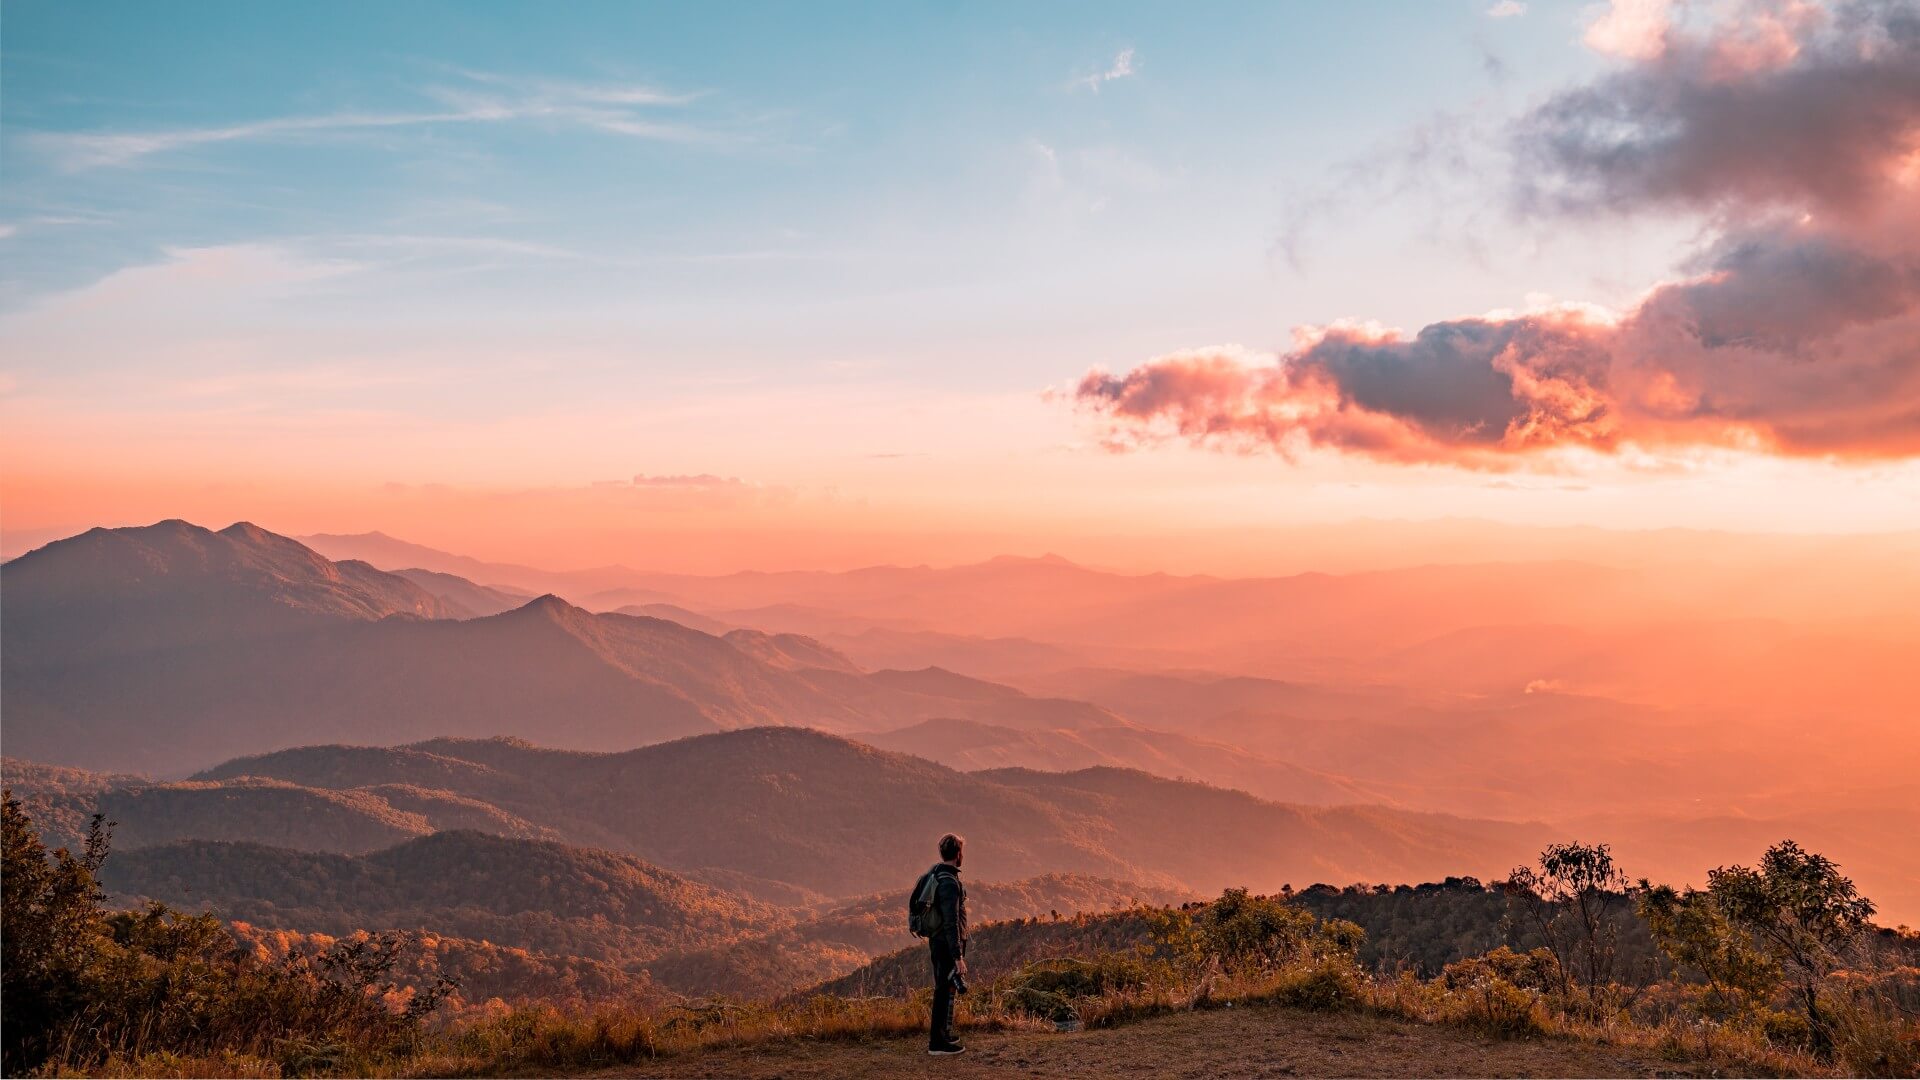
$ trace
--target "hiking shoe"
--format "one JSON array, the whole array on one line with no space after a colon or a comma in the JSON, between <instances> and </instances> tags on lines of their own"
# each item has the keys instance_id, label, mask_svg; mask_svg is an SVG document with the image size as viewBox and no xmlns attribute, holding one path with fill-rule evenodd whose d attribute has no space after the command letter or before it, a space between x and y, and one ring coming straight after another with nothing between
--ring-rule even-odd
<instances>
[{"instance_id":1,"label":"hiking shoe","mask_svg":"<svg viewBox=\"0 0 1920 1080\"><path fill-rule=\"evenodd\" d=\"M956 1055L964 1052L965 1047L957 1042L951 1042L938 1046L930 1047L928 1051L929 1055L938 1056Z\"/></svg>"}]
</instances>

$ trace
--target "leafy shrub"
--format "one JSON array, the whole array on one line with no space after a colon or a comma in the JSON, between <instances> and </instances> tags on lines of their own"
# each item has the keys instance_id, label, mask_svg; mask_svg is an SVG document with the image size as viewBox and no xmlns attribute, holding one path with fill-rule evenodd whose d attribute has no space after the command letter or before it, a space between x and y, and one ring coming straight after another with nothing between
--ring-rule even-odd
<instances>
[{"instance_id":1,"label":"leafy shrub","mask_svg":"<svg viewBox=\"0 0 1920 1080\"><path fill-rule=\"evenodd\" d=\"M1285 897L1261 896L1240 888L1226 890L1216 901L1158 913L1151 932L1158 952L1174 962L1195 969L1214 969L1237 974L1268 972L1302 961L1324 957L1355 958L1365 938L1364 930L1352 922L1336 919L1323 921Z\"/></svg>"},{"instance_id":2,"label":"leafy shrub","mask_svg":"<svg viewBox=\"0 0 1920 1080\"><path fill-rule=\"evenodd\" d=\"M373 1058L407 1049L448 988L438 983L419 991L397 987L385 979L399 961L401 944L390 934L339 944L317 955L291 957L278 964L259 964L237 949L225 926L211 916L182 914L157 904L135 912L106 911L96 876L109 851L108 827L98 816L92 821L83 854L46 850L20 805L8 792L4 800L4 903L0 905L0 941L4 941L3 1071L16 1076L51 1064L88 1070L111 1061L139 1062L155 1052L183 1058L221 1054L276 1061L283 1075L359 1071Z\"/></svg>"},{"instance_id":3,"label":"leafy shrub","mask_svg":"<svg viewBox=\"0 0 1920 1080\"><path fill-rule=\"evenodd\" d=\"M1273 1003L1292 1007L1325 1011L1356 1006L1366 999L1363 976L1351 958L1335 956L1324 956L1308 960L1281 971L1272 988L1262 998Z\"/></svg>"},{"instance_id":4,"label":"leafy shrub","mask_svg":"<svg viewBox=\"0 0 1920 1080\"><path fill-rule=\"evenodd\" d=\"M1496 1038L1527 1037L1547 1031L1542 1004L1543 992L1557 983L1561 971L1555 956L1545 948L1522 954L1502 947L1482 956L1470 958L1447 965L1440 981L1447 991L1441 1016Z\"/></svg>"},{"instance_id":5,"label":"leafy shrub","mask_svg":"<svg viewBox=\"0 0 1920 1080\"><path fill-rule=\"evenodd\" d=\"M1038 961L996 983L993 990L1008 1006L1026 1014L1058 1023L1080 1019L1079 1001L1089 998L1105 997L1142 988L1151 982L1147 963L1138 954L1108 954L1088 959L1064 957Z\"/></svg>"}]
</instances>

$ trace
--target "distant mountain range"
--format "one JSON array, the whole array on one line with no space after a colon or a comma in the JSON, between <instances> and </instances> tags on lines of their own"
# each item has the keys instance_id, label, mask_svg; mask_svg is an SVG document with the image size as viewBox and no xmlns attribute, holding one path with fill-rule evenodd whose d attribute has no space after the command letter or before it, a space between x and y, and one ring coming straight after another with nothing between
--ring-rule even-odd
<instances>
[{"instance_id":1,"label":"distant mountain range","mask_svg":"<svg viewBox=\"0 0 1920 1080\"><path fill-rule=\"evenodd\" d=\"M1491 875L1539 846L1541 828L1366 808L1311 809L1267 802L1242 793L1106 767L1059 774L1013 769L970 774L812 730L773 726L697 736L616 754L541 749L517 740L437 740L401 748L314 746L236 760L172 785L7 762L7 781L37 818L79 828L90 803L121 823L105 883L118 894L211 911L257 928L339 935L362 929L418 930L527 951L546 978L599 979L590 971L537 959L577 957L651 975L661 986L695 992L777 994L846 972L904 943L901 889L931 857L930 838L952 829L973 837L966 870L980 921L1176 901L1242 882L1258 889L1366 876L1411 881L1463 866Z\"/></svg>"},{"instance_id":2,"label":"distant mountain range","mask_svg":"<svg viewBox=\"0 0 1920 1080\"><path fill-rule=\"evenodd\" d=\"M1268 889L1317 881L1417 880L1452 872L1498 873L1537 847L1547 833L1540 827L1364 807L1313 808L1270 802L1239 792L1108 767L1056 774L1017 769L968 773L804 728L755 728L671 741L617 754L540 749L519 740L440 740L396 748L317 746L236 759L180 785L104 785L88 798L135 823L123 836L123 847L143 847L188 838L243 841L354 855L451 828L481 828L511 838L546 838L624 853L735 891L784 901L799 896L844 896L894 888L905 868L928 862L930 839L950 830L978 837L967 872L982 881L1009 881L1061 871L1206 894L1233 883ZM28 772L9 776L34 807L59 797L71 804L76 783L39 796Z\"/></svg>"},{"instance_id":3,"label":"distant mountain range","mask_svg":"<svg viewBox=\"0 0 1920 1080\"><path fill-rule=\"evenodd\" d=\"M0 569L0 705L9 755L143 777L86 778L9 760L7 777L39 776L43 820L74 836L97 805L122 819L123 848L216 838L357 856L456 828L626 852L726 891L791 906L881 887L951 820L1005 839L998 876L1070 871L1162 887L1411 879L1503 870L1515 836L1611 840L1632 870L1681 882L1787 835L1842 860L1897 919L1920 905L1920 869L1908 842L1915 818L1918 563L1836 559L1879 550L1865 541L1681 536L1670 553L1641 537L1638 560L1471 563L1244 580L1098 571L1056 557L995 559L963 566L701 576L612 568L559 572L472 560L375 534L296 541L243 523L216 532L172 520L143 528L94 530L30 551ZM807 740L747 753L767 724L815 728L947 766L935 774L867 772L853 767L785 768L781 754L822 764L834 755ZM525 793L554 784L609 792L677 823L697 804L749 838L774 814L795 815L758 849L691 817L683 850L634 821L604 821L606 798L553 806ZM739 786L737 796L666 777L671 803L596 772L610 759L651 770L681 753L685 769ZM1212 840L1223 827L1275 834L1238 850ZM1249 794L1249 803L1202 799L1183 779ZM264 759L212 768L197 784L157 785L241 754ZM965 796L919 803L904 793L922 782ZM555 751L503 750L494 736L525 736ZM898 805L917 810L892 840Z\"/></svg>"},{"instance_id":4,"label":"distant mountain range","mask_svg":"<svg viewBox=\"0 0 1920 1080\"><path fill-rule=\"evenodd\" d=\"M181 772L239 753L328 740L389 742L446 735L538 734L551 744L609 750L690 734L772 723L850 730L896 727L947 715L1009 725L1071 728L1124 723L1103 708L925 674L869 675L832 649L797 637L738 631L727 640L657 618L590 613L549 594L496 614L473 617L472 605L491 593L439 576L422 576L427 585L356 562L331 562L294 541L245 524L214 532L179 521L144 528L94 531L35 550L3 566L6 618L0 636L8 752L36 760L164 774Z\"/></svg>"}]
</instances>

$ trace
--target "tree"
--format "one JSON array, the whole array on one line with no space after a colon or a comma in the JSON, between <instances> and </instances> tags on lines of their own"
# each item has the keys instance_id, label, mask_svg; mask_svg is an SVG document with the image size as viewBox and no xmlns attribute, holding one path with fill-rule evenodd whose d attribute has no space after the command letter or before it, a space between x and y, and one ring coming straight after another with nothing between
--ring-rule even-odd
<instances>
[{"instance_id":1,"label":"tree","mask_svg":"<svg viewBox=\"0 0 1920 1080\"><path fill-rule=\"evenodd\" d=\"M1767 849L1758 868L1722 867L1709 872L1708 895L1731 929L1745 937L1747 944L1775 960L1792 984L1809 1023L1816 1052L1832 1052L1834 1024L1821 1005L1819 991L1822 980L1849 963L1869 928L1875 905L1862 896L1831 859L1808 852L1789 839Z\"/></svg>"},{"instance_id":2,"label":"tree","mask_svg":"<svg viewBox=\"0 0 1920 1080\"><path fill-rule=\"evenodd\" d=\"M1572 1002L1576 982L1582 986L1589 1007L1597 1006L1601 989L1612 984L1619 932L1618 915L1626 901L1629 882L1615 864L1608 845L1567 843L1548 846L1539 857L1538 867L1522 866L1511 871L1506 887L1509 896L1545 942L1557 962L1562 997Z\"/></svg>"},{"instance_id":3,"label":"tree","mask_svg":"<svg viewBox=\"0 0 1920 1080\"><path fill-rule=\"evenodd\" d=\"M1691 888L1681 891L1665 885L1655 885L1642 879L1636 909L1648 921L1652 934L1664 954L1679 968L1697 973L1716 994L1755 1003L1771 999L1782 979L1778 964L1735 930L1710 893Z\"/></svg>"},{"instance_id":4,"label":"tree","mask_svg":"<svg viewBox=\"0 0 1920 1080\"><path fill-rule=\"evenodd\" d=\"M1681 891L1641 879L1635 908L1646 922L1657 946L1673 962L1677 973L1698 976L1705 983L1704 988L1681 983L1689 1004L1701 1017L1719 1020L1758 1014L1774 998L1782 979L1779 965L1752 945L1743 934L1736 933L1710 893L1690 888ZM1711 1028L1705 1024L1700 1028L1703 1047L1709 1046Z\"/></svg>"},{"instance_id":5,"label":"tree","mask_svg":"<svg viewBox=\"0 0 1920 1080\"><path fill-rule=\"evenodd\" d=\"M339 942L319 953L257 963L239 950L229 929L212 915L186 915L156 903L138 911L110 912L96 877L109 849L108 823L95 815L80 856L63 849L49 853L17 799L4 794L4 864L0 866L0 923L0 1075L24 1075L52 1063L58 1072L89 1072L116 1058L137 1075L142 1054L279 1053L283 1072L300 1075L319 1067L302 1047L327 1047L327 1053L359 1054L354 1062L330 1059L329 1072L369 1071L362 1062L413 1042L420 1025L453 988L437 976L405 989L389 979L408 947L401 934L385 933Z\"/></svg>"},{"instance_id":6,"label":"tree","mask_svg":"<svg viewBox=\"0 0 1920 1080\"><path fill-rule=\"evenodd\" d=\"M61 848L49 854L17 799L7 789L0 797L0 968L4 970L0 993L0 1072L16 1076L38 1065L51 1051L51 1035L84 995L84 976L109 931L100 905L103 893L95 877L108 852L109 834L102 814L93 815L80 856Z\"/></svg>"}]
</instances>

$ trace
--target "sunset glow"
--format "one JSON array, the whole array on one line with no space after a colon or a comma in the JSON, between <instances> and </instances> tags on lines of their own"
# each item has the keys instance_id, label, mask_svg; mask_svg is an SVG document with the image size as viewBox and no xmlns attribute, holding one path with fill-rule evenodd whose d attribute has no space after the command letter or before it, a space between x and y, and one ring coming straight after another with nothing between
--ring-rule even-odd
<instances>
[{"instance_id":1,"label":"sunset glow","mask_svg":"<svg viewBox=\"0 0 1920 1080\"><path fill-rule=\"evenodd\" d=\"M1247 70L1145 47L1162 16L1134 11L1103 32L1125 64L1052 31L1002 61L1006 78L982 95L941 84L952 54L977 47L968 23L901 29L901 54L922 52L912 108L819 81L817 67L706 37L699 24L618 12L638 41L664 36L685 48L559 76L571 30L550 27L505 71L486 57L393 60L349 88L313 83L329 47L276 66L246 99L210 94L133 112L116 105L115 83L166 62L173 19L116 16L122 58L90 48L98 100L65 100L60 41L97 41L75 21L29 5L13 17L14 40L37 43L8 66L4 418L6 553L93 523L257 519L290 532L384 529L491 556L577 565L625 559L638 543L659 566L713 571L936 561L1049 549L1131 567L1260 568L1203 539L1184 558L1153 537L1383 518L1750 530L1888 531L1920 524L1915 338L1920 227L1911 58L1869 26L1806 9L1761 23L1626 5L1587 25L1574 10L1537 4L1522 18L1457 22L1438 5L1385 36L1343 33L1332 10L1308 16L1346 78L1448 63L1434 38L1499 58L1437 102L1416 82L1370 84L1366 113L1289 113L1294 64ZM1766 156L1710 143L1710 129L1824 81L1859 89L1770 134ZM205 75L290 47L304 31L246 17ZM1226 93L1237 103L1208 127L1170 126L1168 110ZM1433 172L1411 200L1348 174ZM419 11L381 13L397 43L430 32ZM1633 112L1657 100L1699 102L1672 125ZM929 187L911 162L930 153L944 176ZM1283 52L1310 28L1284 26Z\"/></svg>"},{"instance_id":2,"label":"sunset glow","mask_svg":"<svg viewBox=\"0 0 1920 1080\"><path fill-rule=\"evenodd\" d=\"M1920 374L1920 0L1060 0L1038 3L698 0L6 0L0 35L0 737L6 798L0 1075L967 1076L1920 1076Z\"/></svg>"}]
</instances>

